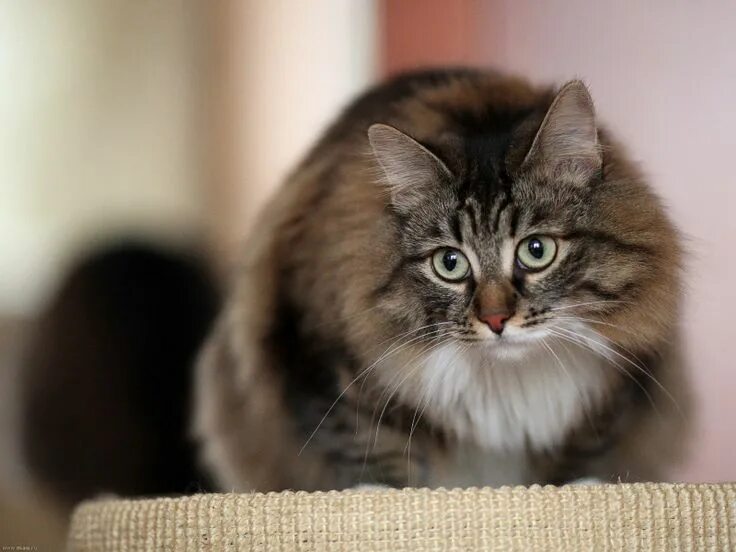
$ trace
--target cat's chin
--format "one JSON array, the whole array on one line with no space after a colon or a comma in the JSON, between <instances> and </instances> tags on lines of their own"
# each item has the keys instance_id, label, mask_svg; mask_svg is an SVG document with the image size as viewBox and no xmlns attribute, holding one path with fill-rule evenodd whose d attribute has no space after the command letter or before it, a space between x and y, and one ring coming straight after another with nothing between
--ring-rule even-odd
<instances>
[{"instance_id":1,"label":"cat's chin","mask_svg":"<svg viewBox=\"0 0 736 552\"><path fill-rule=\"evenodd\" d=\"M490 354L497 358L505 360L517 360L524 357L539 346L539 342L538 338L525 336L506 336L499 338L494 336L494 338L485 339L479 342L480 346L484 349L486 353Z\"/></svg>"},{"instance_id":2,"label":"cat's chin","mask_svg":"<svg viewBox=\"0 0 736 552\"><path fill-rule=\"evenodd\" d=\"M530 350L530 345L527 343L510 343L498 343L493 346L493 353L496 358L503 360L519 360L527 356Z\"/></svg>"},{"instance_id":3,"label":"cat's chin","mask_svg":"<svg viewBox=\"0 0 736 552\"><path fill-rule=\"evenodd\" d=\"M530 353L537 351L543 347L543 338L549 335L544 329L540 329L528 330L516 328L511 329L500 336L491 333L478 341L479 348L483 350L484 354L489 355L504 360L517 360L522 359Z\"/></svg>"}]
</instances>

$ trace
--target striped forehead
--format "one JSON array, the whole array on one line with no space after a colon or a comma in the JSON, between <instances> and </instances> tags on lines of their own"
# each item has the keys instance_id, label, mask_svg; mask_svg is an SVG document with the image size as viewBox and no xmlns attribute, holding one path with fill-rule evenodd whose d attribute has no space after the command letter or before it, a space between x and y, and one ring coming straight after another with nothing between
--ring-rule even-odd
<instances>
[{"instance_id":1,"label":"striped forehead","mask_svg":"<svg viewBox=\"0 0 736 552\"><path fill-rule=\"evenodd\" d=\"M484 275L488 277L507 275L511 273L513 258L513 246L516 230L521 212L506 192L501 192L487 205L482 204L472 197L467 197L459 210L459 217L463 240L478 258L478 262Z\"/></svg>"}]
</instances>

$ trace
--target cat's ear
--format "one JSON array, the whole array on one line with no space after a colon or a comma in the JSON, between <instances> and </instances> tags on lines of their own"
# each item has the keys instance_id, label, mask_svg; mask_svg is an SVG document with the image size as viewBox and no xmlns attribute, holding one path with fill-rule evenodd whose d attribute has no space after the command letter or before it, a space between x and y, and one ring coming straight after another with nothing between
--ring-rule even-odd
<instances>
[{"instance_id":1,"label":"cat's ear","mask_svg":"<svg viewBox=\"0 0 736 552\"><path fill-rule=\"evenodd\" d=\"M554 175L567 176L578 182L586 182L600 171L602 164L602 158L598 138L593 101L585 85L578 79L563 86L553 101L543 121L521 166L522 170L532 166L538 166Z\"/></svg>"},{"instance_id":2,"label":"cat's ear","mask_svg":"<svg viewBox=\"0 0 736 552\"><path fill-rule=\"evenodd\" d=\"M381 124L372 124L368 130L369 142L390 190L392 203L397 210L407 213L436 188L438 180L450 177L451 173L444 163L424 146L406 134L389 125Z\"/></svg>"}]
</instances>

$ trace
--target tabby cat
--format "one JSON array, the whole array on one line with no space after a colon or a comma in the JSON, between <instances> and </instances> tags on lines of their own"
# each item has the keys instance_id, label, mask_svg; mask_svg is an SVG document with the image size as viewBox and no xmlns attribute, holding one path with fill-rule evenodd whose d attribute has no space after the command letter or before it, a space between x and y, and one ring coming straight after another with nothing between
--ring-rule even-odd
<instances>
[{"instance_id":1,"label":"tabby cat","mask_svg":"<svg viewBox=\"0 0 736 552\"><path fill-rule=\"evenodd\" d=\"M681 452L686 400L677 335L682 247L677 233L656 196L607 131L597 125L591 96L583 83L574 80L555 90L496 73L461 69L418 72L397 77L359 97L327 131L271 202L246 248L245 261L233 293L202 354L198 371L195 430L206 462L221 487L228 490L339 489L361 485L440 486L563 483L589 477L605 481L659 479Z\"/></svg>"}]
</instances>

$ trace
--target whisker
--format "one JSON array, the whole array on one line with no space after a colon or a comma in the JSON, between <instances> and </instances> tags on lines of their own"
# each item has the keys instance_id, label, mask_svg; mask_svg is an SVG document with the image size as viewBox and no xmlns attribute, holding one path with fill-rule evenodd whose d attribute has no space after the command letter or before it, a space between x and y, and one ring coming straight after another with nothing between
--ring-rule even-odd
<instances>
[{"instance_id":1,"label":"whisker","mask_svg":"<svg viewBox=\"0 0 736 552\"><path fill-rule=\"evenodd\" d=\"M422 418L430 402L429 387L426 388L418 403L414 413L406 446L404 448L404 453L407 454L407 484L410 485L411 473L411 449L412 437ZM472 346L468 344L463 347L456 355L455 360L466 352ZM421 410L417 418L417 411L421 405Z\"/></svg>"},{"instance_id":2,"label":"whisker","mask_svg":"<svg viewBox=\"0 0 736 552\"><path fill-rule=\"evenodd\" d=\"M411 437L418 424L422 414L421 414L417 415L420 407L422 407L422 413L428 404L429 400L427 389L426 388L417 404L417 408L415 409L414 413L410 427L409 438L406 445L404 449L404 453L406 453L408 447L410 450ZM455 356L459 356L465 352L471 345L467 345L463 347L463 349Z\"/></svg>"},{"instance_id":3,"label":"whisker","mask_svg":"<svg viewBox=\"0 0 736 552\"><path fill-rule=\"evenodd\" d=\"M550 328L549 331L554 335L573 344L580 346L598 355L610 363L637 385L645 395L658 416L662 417L661 413L657 407L651 395L641 383L624 367L613 359L601 353L584 340L585 336L574 334L575 338L556 331L563 329L558 327L554 329Z\"/></svg>"},{"instance_id":4,"label":"whisker","mask_svg":"<svg viewBox=\"0 0 736 552\"><path fill-rule=\"evenodd\" d=\"M407 332L402 333L397 337L403 337L424 329L435 327L435 330L429 331L421 336L420 338L428 337L432 335L441 333L445 328L436 328L438 326L443 326L449 324L453 324L453 322L439 322L437 323L429 324ZM404 349L406 344L407 345L422 339L412 339L403 344L400 348L387 354L391 346L371 365L374 366L386 359L392 354L396 353L400 350ZM360 402L367 377L362 380L356 403L356 436L357 434L357 422L359 415ZM379 345L386 342L388 340L383 340Z\"/></svg>"},{"instance_id":5,"label":"whisker","mask_svg":"<svg viewBox=\"0 0 736 552\"><path fill-rule=\"evenodd\" d=\"M411 375L413 375L422 364L418 363L394 389L385 403L380 415L376 426L376 430L373 447L375 448L378 438L382 418L389 404L391 399ZM428 348L422 351L408 362L405 364L408 364L418 357L428 353L435 349L452 341L454 338L449 338L442 340L440 337L440 341L433 344Z\"/></svg>"},{"instance_id":6,"label":"whisker","mask_svg":"<svg viewBox=\"0 0 736 552\"><path fill-rule=\"evenodd\" d=\"M603 340L610 342L625 352L629 354L638 362L642 365L644 365L644 361L640 358L632 351L619 343L613 340L611 340L601 333L595 329L588 327L587 329L595 334ZM559 317L560 319L571 320L579 320L588 321L585 319L574 317ZM612 326L614 325L608 324Z\"/></svg>"},{"instance_id":7,"label":"whisker","mask_svg":"<svg viewBox=\"0 0 736 552\"><path fill-rule=\"evenodd\" d=\"M592 430L598 435L598 432L586 407L584 395L577 382L571 375L560 358L554 350L546 341L543 337L541 340L542 345L551 353L556 360L558 364L575 388L580 399L583 412Z\"/></svg>"},{"instance_id":8,"label":"whisker","mask_svg":"<svg viewBox=\"0 0 736 552\"><path fill-rule=\"evenodd\" d=\"M382 418L385 411L391 399L401 386L422 364L417 364L390 393L379 418L376 428L372 448L371 445L371 433L367 436L363 465L360 476L361 480L366 467L368 458L370 451L376 447L378 439L378 435ZM452 340L453 339L442 336L432 338L429 344L425 345L425 348L403 365L405 366L410 363L423 354L430 351L434 348ZM373 411L370 424L372 428L378 407L383 397L391 388L392 383L402 375L402 370L397 370L395 375L393 376L379 396L376 402L376 406Z\"/></svg>"},{"instance_id":9,"label":"whisker","mask_svg":"<svg viewBox=\"0 0 736 552\"><path fill-rule=\"evenodd\" d=\"M638 364L628 357L611 347L589 336L581 336L602 347L606 350L616 355L636 368L653 381L660 389L673 403L681 414L682 414L678 403L666 388L642 365L641 360L637 358L641 364ZM561 327L556 327L559 330L571 332L571 330Z\"/></svg>"},{"instance_id":10,"label":"whisker","mask_svg":"<svg viewBox=\"0 0 736 552\"><path fill-rule=\"evenodd\" d=\"M429 397L428 389L424 389L414 410L408 439L404 449L404 453L407 454L407 486L411 486L411 442L417 416L419 410Z\"/></svg>"},{"instance_id":11,"label":"whisker","mask_svg":"<svg viewBox=\"0 0 736 552\"><path fill-rule=\"evenodd\" d=\"M546 319L549 320L563 320L587 322L608 326L614 328L631 335L637 335L639 334L635 331L623 326L589 318L581 317L573 314L572 316L556 316ZM624 348L621 344L616 342L615 344L635 356L631 351ZM663 339L663 342L671 345L671 340L667 339ZM604 336L591 327L590 330L595 332L605 338Z\"/></svg>"},{"instance_id":12,"label":"whisker","mask_svg":"<svg viewBox=\"0 0 736 552\"><path fill-rule=\"evenodd\" d=\"M407 456L407 485L411 485L411 446L413 435L421 420L430 401L429 387L424 392L421 399L417 404L410 427L407 443L404 448L404 452ZM471 345L465 345L456 355L454 360L455 360L469 349ZM421 406L421 411L417 417L417 413L420 406Z\"/></svg>"},{"instance_id":13,"label":"whisker","mask_svg":"<svg viewBox=\"0 0 736 552\"><path fill-rule=\"evenodd\" d=\"M386 359L402 350L412 343L425 338L433 334L443 331L442 328L430 331L422 335L414 337L395 347L396 343L400 338L387 348L381 356L368 367L359 373L342 391L331 405L299 451L298 456L301 455L304 450L308 445L316 434L324 422L347 391L362 377L367 375L371 370L381 362ZM407 333L416 333L414 331L401 334L401 336L406 336Z\"/></svg>"},{"instance_id":14,"label":"whisker","mask_svg":"<svg viewBox=\"0 0 736 552\"><path fill-rule=\"evenodd\" d=\"M557 311L586 306L589 306L601 304L624 304L633 305L634 303L628 301L614 300L601 300L599 301L586 302L569 305L558 307L550 308L549 311Z\"/></svg>"},{"instance_id":15,"label":"whisker","mask_svg":"<svg viewBox=\"0 0 736 552\"><path fill-rule=\"evenodd\" d=\"M593 319L576 316L556 316L552 319L557 320L562 320L577 321L593 323L599 324L611 327L636 336L637 332L625 327L607 322L602 321Z\"/></svg>"},{"instance_id":16,"label":"whisker","mask_svg":"<svg viewBox=\"0 0 736 552\"><path fill-rule=\"evenodd\" d=\"M376 418L376 413L383 398L387 393L391 393L391 388L394 382L402 376L402 370L397 370L385 386L376 400L376 405L373 409L373 413L371 414L370 429L366 443L364 466L364 468L368 458L369 448L373 430L373 422ZM405 366L413 361L434 345L445 340L445 342L452 340L445 335L438 335L430 339L419 352L410 358L404 365ZM361 389L358 398L359 400L362 393L362 388L363 384L361 384Z\"/></svg>"},{"instance_id":17,"label":"whisker","mask_svg":"<svg viewBox=\"0 0 736 552\"><path fill-rule=\"evenodd\" d=\"M397 335L386 339L376 344L376 346L380 345L390 340L395 339L398 337L405 336L410 334L415 333L423 329L434 328L438 326L455 324L449 321L445 321L443 322L436 322L424 325L417 328L412 329Z\"/></svg>"}]
</instances>

